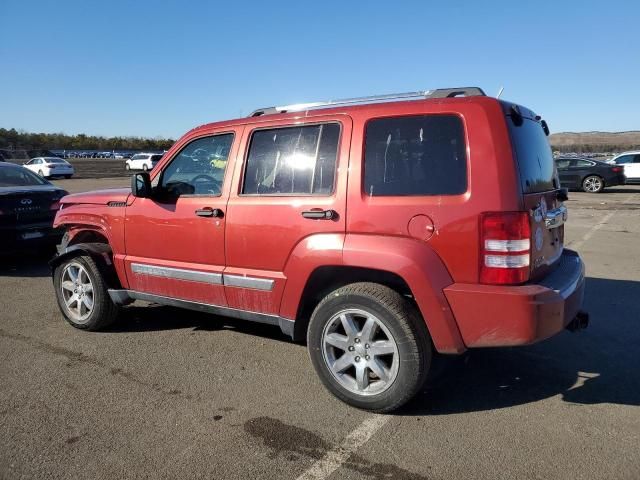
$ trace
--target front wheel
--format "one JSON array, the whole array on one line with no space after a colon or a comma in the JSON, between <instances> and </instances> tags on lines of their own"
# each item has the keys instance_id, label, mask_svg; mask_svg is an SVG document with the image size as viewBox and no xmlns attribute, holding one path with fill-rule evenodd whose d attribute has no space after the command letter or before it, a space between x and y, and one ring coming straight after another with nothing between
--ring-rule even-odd
<instances>
[{"instance_id":1,"label":"front wheel","mask_svg":"<svg viewBox=\"0 0 640 480\"><path fill-rule=\"evenodd\" d=\"M128 171L132 168L130 166L129 163L126 163L125 166L125 170Z\"/></svg>"},{"instance_id":2,"label":"front wheel","mask_svg":"<svg viewBox=\"0 0 640 480\"><path fill-rule=\"evenodd\" d=\"M601 177L594 175L586 177L583 181L583 191L590 193L600 193L604 188L604 182Z\"/></svg>"},{"instance_id":3,"label":"front wheel","mask_svg":"<svg viewBox=\"0 0 640 480\"><path fill-rule=\"evenodd\" d=\"M385 286L373 283L355 283L338 289L328 295L318 304L311 317L308 333L308 349L314 368L327 389L341 400L356 407L378 412L390 412L400 407L412 398L424 384L431 363L432 353L431 340L420 314L410 301L395 291Z\"/></svg>"},{"instance_id":4,"label":"front wheel","mask_svg":"<svg viewBox=\"0 0 640 480\"><path fill-rule=\"evenodd\" d=\"M147 164L143 164L143 171L146 171L144 172L148 171L149 168L148 168Z\"/></svg>"},{"instance_id":5,"label":"front wheel","mask_svg":"<svg viewBox=\"0 0 640 480\"><path fill-rule=\"evenodd\" d=\"M66 260L56 267L53 276L55 292L59 307L66 319L73 327L92 331L99 330L113 323L118 313L118 308L111 300L107 291L107 287L99 268L91 257L84 255L80 255Z\"/></svg>"}]
</instances>

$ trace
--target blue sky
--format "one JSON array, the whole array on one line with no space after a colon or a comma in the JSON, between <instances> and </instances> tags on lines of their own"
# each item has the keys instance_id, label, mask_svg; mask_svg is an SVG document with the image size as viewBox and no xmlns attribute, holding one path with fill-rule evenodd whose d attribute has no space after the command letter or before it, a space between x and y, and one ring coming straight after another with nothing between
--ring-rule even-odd
<instances>
[{"instance_id":1,"label":"blue sky","mask_svg":"<svg viewBox=\"0 0 640 480\"><path fill-rule=\"evenodd\" d=\"M629 1L542 1L529 2L385 1L260 2L170 1L52 1L0 0L0 127L33 131L177 138L195 125L244 115L261 106L453 86L480 86L493 96L504 85L503 98L522 103L546 117L553 131L640 130L640 3Z\"/></svg>"}]
</instances>

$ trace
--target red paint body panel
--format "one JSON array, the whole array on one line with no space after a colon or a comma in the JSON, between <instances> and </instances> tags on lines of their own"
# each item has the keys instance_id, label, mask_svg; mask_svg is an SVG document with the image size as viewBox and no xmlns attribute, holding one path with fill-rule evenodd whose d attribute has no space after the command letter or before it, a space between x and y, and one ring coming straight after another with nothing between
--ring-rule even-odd
<instances>
[{"instance_id":1,"label":"red paint body panel","mask_svg":"<svg viewBox=\"0 0 640 480\"><path fill-rule=\"evenodd\" d=\"M343 248L345 235L341 233L334 234L317 234L307 237L297 244L289 256L284 272L287 279L287 288L284 290L280 307L280 316L289 319L295 319L306 283L316 269L325 266L343 266Z\"/></svg>"},{"instance_id":2,"label":"red paint body panel","mask_svg":"<svg viewBox=\"0 0 640 480\"><path fill-rule=\"evenodd\" d=\"M345 241L343 258L346 266L373 268L396 273L406 281L421 311L437 350L443 353L460 353L465 350L465 346L444 294L443 289L452 283L451 277L437 254L426 244L417 240L404 237L348 234Z\"/></svg>"},{"instance_id":3,"label":"red paint body panel","mask_svg":"<svg viewBox=\"0 0 640 480\"><path fill-rule=\"evenodd\" d=\"M347 171L351 133L351 119L344 115L322 115L304 121L263 121L257 125L245 128L242 151L236 163L234 178L227 208L228 223L226 235L226 260L229 272L238 272L252 270L279 273L278 277L272 275L276 280L276 287L270 292L259 292L233 287L225 287L230 307L257 312L255 302L266 301L269 306L280 306L282 295L286 289L301 290L307 279L295 274L284 289L285 267L299 244L309 245L306 239L320 235L343 235L345 230ZM339 123L341 127L334 194L325 196L315 195L249 195L241 194L244 165L248 154L248 147L252 133L260 128L322 123ZM338 216L331 220L315 220L302 217L302 212L313 209L334 210ZM287 302L284 312L280 311L282 317L294 319L296 314L291 315L291 307ZM279 313L277 309L267 313Z\"/></svg>"},{"instance_id":4,"label":"red paint body panel","mask_svg":"<svg viewBox=\"0 0 640 480\"><path fill-rule=\"evenodd\" d=\"M582 302L584 291L584 281L565 299L553 290L537 284L509 287L471 284L455 284L445 289L445 293L456 319L466 346L470 348L479 347L514 346L530 344L546 339L562 331L578 312Z\"/></svg>"},{"instance_id":5,"label":"red paint body panel","mask_svg":"<svg viewBox=\"0 0 640 480\"><path fill-rule=\"evenodd\" d=\"M105 205L109 202L126 202L131 192L130 188L124 188L122 189L107 189L81 193L71 194L64 197L60 203L67 204L82 204Z\"/></svg>"}]
</instances>

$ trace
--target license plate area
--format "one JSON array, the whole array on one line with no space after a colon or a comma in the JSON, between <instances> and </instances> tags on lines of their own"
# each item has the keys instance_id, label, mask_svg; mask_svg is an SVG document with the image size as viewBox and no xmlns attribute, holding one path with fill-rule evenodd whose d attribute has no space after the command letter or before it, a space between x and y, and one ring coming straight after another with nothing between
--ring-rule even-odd
<instances>
[{"instance_id":1,"label":"license plate area","mask_svg":"<svg viewBox=\"0 0 640 480\"><path fill-rule=\"evenodd\" d=\"M32 231L30 232L26 232L21 235L22 239L27 240L31 239L40 238L44 236L44 233L43 233L39 231Z\"/></svg>"}]
</instances>

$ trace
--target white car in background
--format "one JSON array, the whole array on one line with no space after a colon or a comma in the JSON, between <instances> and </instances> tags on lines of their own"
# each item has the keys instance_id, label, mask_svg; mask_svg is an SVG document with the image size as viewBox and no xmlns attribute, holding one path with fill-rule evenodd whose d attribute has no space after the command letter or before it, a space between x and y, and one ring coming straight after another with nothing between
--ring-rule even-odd
<instances>
[{"instance_id":1,"label":"white car in background","mask_svg":"<svg viewBox=\"0 0 640 480\"><path fill-rule=\"evenodd\" d=\"M611 162L623 166L627 184L632 183L640 183L640 151L627 151L619 154L612 159Z\"/></svg>"},{"instance_id":2,"label":"white car in background","mask_svg":"<svg viewBox=\"0 0 640 480\"><path fill-rule=\"evenodd\" d=\"M75 171L73 166L64 159L56 157L37 157L32 159L23 165L26 168L37 174L41 177L46 178L54 177L58 176L66 178L71 178Z\"/></svg>"},{"instance_id":3,"label":"white car in background","mask_svg":"<svg viewBox=\"0 0 640 480\"><path fill-rule=\"evenodd\" d=\"M142 170L147 171L152 169L158 162L162 158L162 154L142 153L133 155L130 159L126 159L125 166L125 170Z\"/></svg>"}]
</instances>

